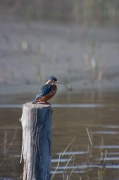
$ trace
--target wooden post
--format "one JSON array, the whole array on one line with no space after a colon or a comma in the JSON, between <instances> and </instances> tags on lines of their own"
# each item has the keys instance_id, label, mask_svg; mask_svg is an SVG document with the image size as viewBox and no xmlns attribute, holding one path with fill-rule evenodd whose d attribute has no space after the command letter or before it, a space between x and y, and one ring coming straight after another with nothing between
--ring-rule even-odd
<instances>
[{"instance_id":1,"label":"wooden post","mask_svg":"<svg viewBox=\"0 0 119 180\"><path fill-rule=\"evenodd\" d=\"M50 180L50 175L51 155L51 150L52 130L52 112L51 107L50 105L42 104L32 104L31 102L23 105L23 110L21 119L22 129L22 148L21 161L23 157L24 162L23 179L24 180Z\"/></svg>"}]
</instances>

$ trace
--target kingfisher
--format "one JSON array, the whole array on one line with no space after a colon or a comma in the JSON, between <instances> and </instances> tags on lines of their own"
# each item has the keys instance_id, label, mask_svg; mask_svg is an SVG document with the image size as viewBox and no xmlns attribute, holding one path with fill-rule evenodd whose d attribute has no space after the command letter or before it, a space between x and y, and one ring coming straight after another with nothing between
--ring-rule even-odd
<instances>
[{"instance_id":1,"label":"kingfisher","mask_svg":"<svg viewBox=\"0 0 119 180\"><path fill-rule=\"evenodd\" d=\"M43 103L49 104L47 101L50 99L56 94L57 88L56 84L60 82L57 81L57 78L53 76L49 76L47 79L46 84L43 86L41 88L38 94L37 94L35 99L32 103L32 104L36 104L40 102Z\"/></svg>"}]
</instances>

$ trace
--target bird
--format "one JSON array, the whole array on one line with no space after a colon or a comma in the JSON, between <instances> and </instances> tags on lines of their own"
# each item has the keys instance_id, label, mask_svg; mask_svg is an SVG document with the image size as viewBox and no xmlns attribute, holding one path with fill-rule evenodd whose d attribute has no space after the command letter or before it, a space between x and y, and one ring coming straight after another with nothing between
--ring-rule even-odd
<instances>
[{"instance_id":1,"label":"bird","mask_svg":"<svg viewBox=\"0 0 119 180\"><path fill-rule=\"evenodd\" d=\"M49 104L51 103L46 102L50 99L56 94L57 88L56 84L60 82L57 81L57 78L53 76L49 76L47 79L46 83L44 84L46 85L43 85L38 93L38 95L37 93L35 100L31 103L33 104L42 103Z\"/></svg>"}]
</instances>

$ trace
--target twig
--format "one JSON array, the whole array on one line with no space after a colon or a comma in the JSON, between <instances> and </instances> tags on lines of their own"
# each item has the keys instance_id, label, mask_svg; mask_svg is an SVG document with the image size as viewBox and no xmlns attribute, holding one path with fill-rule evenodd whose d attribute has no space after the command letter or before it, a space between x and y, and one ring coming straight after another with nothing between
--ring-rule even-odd
<instances>
[{"instance_id":1,"label":"twig","mask_svg":"<svg viewBox=\"0 0 119 180\"><path fill-rule=\"evenodd\" d=\"M52 176L51 179L52 180L56 173L57 169L58 169L61 157L63 157L65 153L69 147L75 140L75 137L69 144L66 148L67 149L63 150L63 155L62 152L59 156L58 163L56 167L55 171Z\"/></svg>"},{"instance_id":2,"label":"twig","mask_svg":"<svg viewBox=\"0 0 119 180\"><path fill-rule=\"evenodd\" d=\"M66 148L66 149L63 150L63 151L62 158L69 147L75 140L75 137L69 144Z\"/></svg>"},{"instance_id":3,"label":"twig","mask_svg":"<svg viewBox=\"0 0 119 180\"><path fill-rule=\"evenodd\" d=\"M13 142L16 136L17 130L18 129L16 129L12 138L12 140L10 144L9 145L7 152L8 153L13 144Z\"/></svg>"},{"instance_id":4,"label":"twig","mask_svg":"<svg viewBox=\"0 0 119 180\"><path fill-rule=\"evenodd\" d=\"M87 133L89 140L89 141L91 145L92 147L93 145L93 144L90 133L89 132L88 128L86 128Z\"/></svg>"},{"instance_id":5,"label":"twig","mask_svg":"<svg viewBox=\"0 0 119 180\"><path fill-rule=\"evenodd\" d=\"M74 171L75 171L76 167L75 167L71 170L71 174L70 172L69 176L67 176L66 180L71 179L70 178L71 176ZM67 179L67 178L68 178L69 179Z\"/></svg>"},{"instance_id":6,"label":"twig","mask_svg":"<svg viewBox=\"0 0 119 180\"><path fill-rule=\"evenodd\" d=\"M65 170L70 161L74 155L73 153L67 162L64 168L64 170Z\"/></svg>"},{"instance_id":7,"label":"twig","mask_svg":"<svg viewBox=\"0 0 119 180\"><path fill-rule=\"evenodd\" d=\"M0 164L1 167L5 161L4 159Z\"/></svg>"},{"instance_id":8,"label":"twig","mask_svg":"<svg viewBox=\"0 0 119 180\"><path fill-rule=\"evenodd\" d=\"M6 155L7 149L6 151L7 147L6 149L7 137L7 130L5 130L4 136L3 147L4 151L4 155Z\"/></svg>"}]
</instances>

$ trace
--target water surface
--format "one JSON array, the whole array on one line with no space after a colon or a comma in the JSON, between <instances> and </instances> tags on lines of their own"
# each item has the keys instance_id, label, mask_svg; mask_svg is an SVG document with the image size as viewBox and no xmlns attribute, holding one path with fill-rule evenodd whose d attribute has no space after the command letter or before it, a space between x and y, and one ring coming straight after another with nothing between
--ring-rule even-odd
<instances>
[{"instance_id":1,"label":"water surface","mask_svg":"<svg viewBox=\"0 0 119 180\"><path fill-rule=\"evenodd\" d=\"M63 176L70 175L72 180L76 179L77 180L82 177L86 179L90 179L101 178L103 169L103 175L108 179L118 179L119 177L119 111L119 98L118 93L105 93L89 92L87 91L79 95L73 95L69 94L54 98L51 102L53 111L53 120L52 125L53 129L52 146L52 169L51 174L55 173L54 178L52 179L59 180L59 179L63 180ZM22 172L22 164L19 163L20 160L21 146L22 139L21 141L22 132L21 125L19 120L21 116L22 112L21 108L23 103L30 101L29 98L24 99L23 97L21 101L19 101L20 98L10 104L1 104L0 107L0 176L3 180L3 177L9 178L20 179Z\"/></svg>"}]
</instances>

